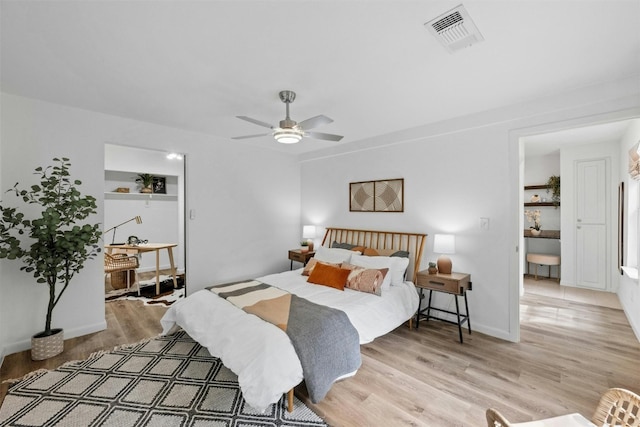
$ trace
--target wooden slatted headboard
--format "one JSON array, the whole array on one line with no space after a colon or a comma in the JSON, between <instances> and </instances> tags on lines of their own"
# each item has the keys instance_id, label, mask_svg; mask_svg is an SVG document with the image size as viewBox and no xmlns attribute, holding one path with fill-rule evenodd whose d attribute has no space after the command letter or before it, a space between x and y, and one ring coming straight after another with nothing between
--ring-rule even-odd
<instances>
[{"instance_id":1,"label":"wooden slatted headboard","mask_svg":"<svg viewBox=\"0 0 640 427\"><path fill-rule=\"evenodd\" d=\"M374 249L378 249L399 250L408 251L410 260L406 277L415 283L417 272L420 271L420 265L427 234L402 232L384 231L364 230L327 227L322 243L322 246L330 247L333 242L346 243L358 246L362 246Z\"/></svg>"}]
</instances>

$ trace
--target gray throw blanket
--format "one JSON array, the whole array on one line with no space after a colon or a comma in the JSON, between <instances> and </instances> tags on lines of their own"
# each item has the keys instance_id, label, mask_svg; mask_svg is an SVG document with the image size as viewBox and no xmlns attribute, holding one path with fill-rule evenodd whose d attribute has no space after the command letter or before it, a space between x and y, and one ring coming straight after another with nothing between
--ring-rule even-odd
<instances>
[{"instance_id":1,"label":"gray throw blanket","mask_svg":"<svg viewBox=\"0 0 640 427\"><path fill-rule=\"evenodd\" d=\"M306 385L311 401L316 403L322 400L330 389L335 380L342 376L356 371L361 366L361 358L358 333L349 320L347 315L342 311L318 304L263 283L253 281L249 282L213 286L206 288L249 313L254 314L284 330L288 335L301 363Z\"/></svg>"}]
</instances>

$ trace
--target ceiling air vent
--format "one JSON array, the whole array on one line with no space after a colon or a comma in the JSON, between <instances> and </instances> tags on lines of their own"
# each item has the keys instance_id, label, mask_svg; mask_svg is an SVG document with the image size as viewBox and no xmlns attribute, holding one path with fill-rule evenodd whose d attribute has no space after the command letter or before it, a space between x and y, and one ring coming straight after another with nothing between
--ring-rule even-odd
<instances>
[{"instance_id":1,"label":"ceiling air vent","mask_svg":"<svg viewBox=\"0 0 640 427\"><path fill-rule=\"evenodd\" d=\"M450 52L454 52L484 40L478 29L462 4L424 24L427 28L440 42Z\"/></svg>"}]
</instances>

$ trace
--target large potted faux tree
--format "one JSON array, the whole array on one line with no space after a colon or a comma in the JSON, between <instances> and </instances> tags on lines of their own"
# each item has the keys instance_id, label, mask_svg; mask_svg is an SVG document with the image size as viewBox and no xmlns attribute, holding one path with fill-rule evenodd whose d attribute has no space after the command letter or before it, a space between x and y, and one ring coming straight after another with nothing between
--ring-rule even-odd
<instances>
[{"instance_id":1,"label":"large potted faux tree","mask_svg":"<svg viewBox=\"0 0 640 427\"><path fill-rule=\"evenodd\" d=\"M40 176L40 183L20 190L17 183L7 192L12 192L27 205L37 205L40 209L31 220L15 207L0 206L0 259L21 260L24 265L19 269L34 275L37 283L47 284L49 297L46 314L45 329L32 337L31 356L33 360L41 360L55 356L63 351L63 329L51 329L53 311L74 275L82 269L86 261L95 257L100 251L99 240L101 235L100 224L88 224L84 221L96 213L96 199L91 196L82 196L76 187L82 184L79 180L72 180L69 173L70 163L68 158L53 158L54 165L45 168L39 167L35 169L35 174Z\"/></svg>"}]
</instances>

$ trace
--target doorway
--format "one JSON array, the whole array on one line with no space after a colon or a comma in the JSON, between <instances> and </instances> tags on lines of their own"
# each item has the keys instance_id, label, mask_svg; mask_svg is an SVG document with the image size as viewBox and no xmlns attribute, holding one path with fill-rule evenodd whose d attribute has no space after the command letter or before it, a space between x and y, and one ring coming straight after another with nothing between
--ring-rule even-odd
<instances>
[{"instance_id":1,"label":"doorway","mask_svg":"<svg viewBox=\"0 0 640 427\"><path fill-rule=\"evenodd\" d=\"M575 283L576 246L575 183L575 162L578 158L589 159L609 156L611 159L607 192L612 214L607 229L608 236L606 242L608 279L606 290L615 297L619 279L616 263L618 247L616 211L618 186L624 154L620 143L625 136L631 122L638 120L637 111L622 112L580 119L569 122L549 124L533 128L514 131L511 137L514 149L511 153L512 164L517 166L518 187L514 189L513 200L517 200L516 213L513 223L513 232L517 233L516 250L511 261L514 268L512 278L513 287L510 293L511 311L510 324L515 342L520 340L519 301L525 290L524 278L527 267L525 259L526 245L523 230L529 227L524 214L525 195L524 188L527 183L525 179L525 162L529 156L547 156L555 152L559 159L559 169L562 180L562 195L560 213L560 226L561 286L554 283L554 289L558 292L569 288L582 290ZM605 295L600 291L585 290L607 299L612 295ZM603 301L604 306L611 304ZM602 150L608 150L603 156Z\"/></svg>"},{"instance_id":2,"label":"doorway","mask_svg":"<svg viewBox=\"0 0 640 427\"><path fill-rule=\"evenodd\" d=\"M105 252L129 257L137 268L105 275L105 294L107 300L140 295L147 304L149 298L157 303L165 301L169 304L186 293L185 232L185 160L183 155L154 150L105 143L104 184L104 234ZM144 188L147 183L143 183L146 174L150 180L149 189Z\"/></svg>"}]
</instances>

